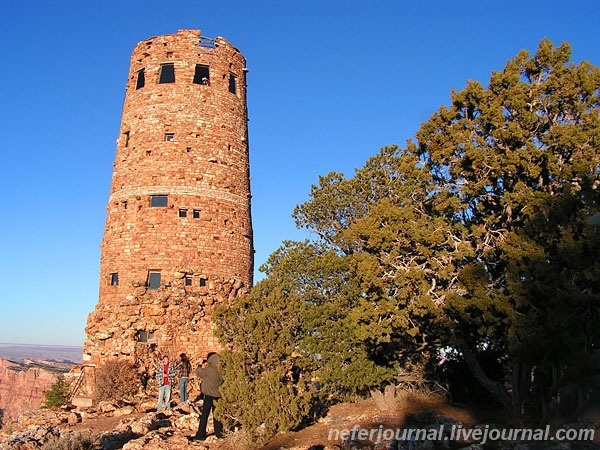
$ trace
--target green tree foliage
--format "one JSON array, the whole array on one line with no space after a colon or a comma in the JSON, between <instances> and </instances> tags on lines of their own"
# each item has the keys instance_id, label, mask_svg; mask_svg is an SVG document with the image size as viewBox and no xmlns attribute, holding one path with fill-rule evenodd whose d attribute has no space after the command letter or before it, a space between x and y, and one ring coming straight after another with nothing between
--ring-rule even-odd
<instances>
[{"instance_id":1,"label":"green tree foliage","mask_svg":"<svg viewBox=\"0 0 600 450\"><path fill-rule=\"evenodd\" d=\"M51 408L64 406L68 404L69 398L69 384L65 381L63 376L59 376L56 382L51 386L49 390L44 392L45 401L44 406L47 408Z\"/></svg>"},{"instance_id":2,"label":"green tree foliage","mask_svg":"<svg viewBox=\"0 0 600 450\"><path fill-rule=\"evenodd\" d=\"M217 309L216 317L221 341L227 343L228 349L222 353L221 360L224 366L223 402L219 402L217 413L227 419L239 422L250 430L263 424L268 432L293 429L314 412L314 406L330 398L346 398L355 393L366 392L370 387L391 379L394 374L392 364L377 364L372 361L372 336L353 325L356 318L352 316L358 295L357 286L349 280L347 261L335 252L314 243L286 242L283 247L273 254L262 268L268 277L256 285L248 297L226 308Z\"/></svg>"},{"instance_id":3,"label":"green tree foliage","mask_svg":"<svg viewBox=\"0 0 600 450\"><path fill-rule=\"evenodd\" d=\"M522 50L502 71L492 74L488 87L470 80L464 90L452 93L451 104L436 111L405 147L385 147L350 178L334 172L322 177L311 190L311 199L293 212L297 225L317 234L316 242L286 243L266 264L267 279L258 284L244 303L222 312L219 321L224 341L232 345L224 361L234 373L226 390L245 389L248 408L260 395L252 382L264 376L273 390L280 365L295 364L320 383L320 390L332 400L380 386L408 367L430 368L430 377L438 376L434 370L447 356L463 357L475 376L519 421L525 404L538 419L547 410L561 383L561 376L588 358L599 339L600 230L586 225L587 218L599 210L600 162L600 70L586 62L573 64L568 43L556 47L544 39L533 56ZM291 392L300 418L316 394L299 397L300 390ZM490 372L478 362L492 355L504 370ZM277 388L294 386L283 375Z\"/></svg>"}]
</instances>

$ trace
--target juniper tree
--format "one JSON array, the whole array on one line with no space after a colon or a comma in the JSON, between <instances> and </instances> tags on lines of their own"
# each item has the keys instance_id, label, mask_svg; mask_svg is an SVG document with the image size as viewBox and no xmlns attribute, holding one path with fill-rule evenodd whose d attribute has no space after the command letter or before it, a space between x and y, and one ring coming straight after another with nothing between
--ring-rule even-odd
<instances>
[{"instance_id":1,"label":"juniper tree","mask_svg":"<svg viewBox=\"0 0 600 450\"><path fill-rule=\"evenodd\" d=\"M600 71L589 63L570 64L570 48L566 43L556 48L545 39L532 58L525 50L507 64L504 70L492 75L488 88L471 80L463 91L452 93L452 104L437 111L404 149L384 148L348 181L337 174L327 175L311 192L312 199L296 209L297 222L352 259L373 311L370 322L375 328L384 317L395 323L396 342L412 350L418 344L428 358L441 348L458 348L478 378L519 419L533 369L554 374L582 359L598 341L595 324L598 319L598 238L586 225L586 218L598 209L598 178L600 127L598 111ZM474 356L483 349L492 349L506 356L511 374L485 374ZM543 395L552 395L552 381Z\"/></svg>"},{"instance_id":2,"label":"juniper tree","mask_svg":"<svg viewBox=\"0 0 600 450\"><path fill-rule=\"evenodd\" d=\"M451 104L436 111L405 147L384 147L349 179L338 173L325 174L311 190L310 200L294 210L297 225L316 233L315 242L285 244L264 267L267 277L255 287L244 302L223 310L218 317L222 337L230 347L224 358L226 377L224 395L239 412L260 404L260 422L274 416L269 429L282 429L297 424L318 398L306 378L298 385L284 374L294 364L316 381L330 400L380 387L411 366L436 367L444 351L463 357L477 378L519 421L525 403L547 404L558 388L560 375L583 360L598 343L600 260L600 231L586 225L587 218L599 210L600 125L599 106L600 70L588 62L571 63L568 43L556 47L544 39L533 56L524 50L492 76L487 87L470 80L464 90L452 93ZM272 392L287 400L281 404L294 405L294 421L283 422L284 409L268 411L267 403L260 403ZM478 354L494 351L505 370L487 374L479 363ZM541 405L533 414L542 415Z\"/></svg>"},{"instance_id":3,"label":"juniper tree","mask_svg":"<svg viewBox=\"0 0 600 450\"><path fill-rule=\"evenodd\" d=\"M227 347L221 358L224 368L223 401L219 403L217 413L227 420L240 423L250 430L264 424L267 431L273 432L293 429L317 412L316 408L334 399L348 399L352 394L368 392L369 388L380 385L394 377L394 365L378 364L372 360L372 337L364 334L355 325L356 300L359 295L358 288L349 277L346 259L319 244L307 242L287 242L271 256L262 268L267 277L257 284L246 298L231 305L217 310L218 334Z\"/></svg>"},{"instance_id":4,"label":"juniper tree","mask_svg":"<svg viewBox=\"0 0 600 450\"><path fill-rule=\"evenodd\" d=\"M49 408L59 407L67 405L69 400L69 384L61 374L57 379L55 383L46 391L44 393L45 400L44 407Z\"/></svg>"}]
</instances>

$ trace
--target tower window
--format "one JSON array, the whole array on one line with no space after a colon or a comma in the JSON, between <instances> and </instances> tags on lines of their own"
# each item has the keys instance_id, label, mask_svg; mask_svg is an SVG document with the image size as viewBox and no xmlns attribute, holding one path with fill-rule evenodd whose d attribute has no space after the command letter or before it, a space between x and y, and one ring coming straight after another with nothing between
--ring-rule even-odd
<instances>
[{"instance_id":1,"label":"tower window","mask_svg":"<svg viewBox=\"0 0 600 450\"><path fill-rule=\"evenodd\" d=\"M192 278L190 276L186 276L184 280L185 282L185 286L191 286L192 284Z\"/></svg>"},{"instance_id":2,"label":"tower window","mask_svg":"<svg viewBox=\"0 0 600 450\"><path fill-rule=\"evenodd\" d=\"M169 142L173 142L174 140L174 133L165 133L165 141Z\"/></svg>"},{"instance_id":3,"label":"tower window","mask_svg":"<svg viewBox=\"0 0 600 450\"><path fill-rule=\"evenodd\" d=\"M197 64L195 67L195 72L193 80L193 83L197 84L208 85L210 84L209 66Z\"/></svg>"},{"instance_id":4,"label":"tower window","mask_svg":"<svg viewBox=\"0 0 600 450\"><path fill-rule=\"evenodd\" d=\"M193 218L195 219L199 219L200 217L200 210L194 209L193 212Z\"/></svg>"},{"instance_id":5,"label":"tower window","mask_svg":"<svg viewBox=\"0 0 600 450\"><path fill-rule=\"evenodd\" d=\"M127 131L123 133L124 137L124 147L128 147L129 143L130 133L131 132Z\"/></svg>"},{"instance_id":6,"label":"tower window","mask_svg":"<svg viewBox=\"0 0 600 450\"><path fill-rule=\"evenodd\" d=\"M237 80L235 75L230 73L229 76L229 92L235 94L237 94Z\"/></svg>"},{"instance_id":7,"label":"tower window","mask_svg":"<svg viewBox=\"0 0 600 450\"><path fill-rule=\"evenodd\" d=\"M110 285L112 286L116 286L119 284L118 273L111 273L110 276Z\"/></svg>"},{"instance_id":8,"label":"tower window","mask_svg":"<svg viewBox=\"0 0 600 450\"><path fill-rule=\"evenodd\" d=\"M199 283L199 284L201 287L205 287L207 283L207 279L205 278L200 278Z\"/></svg>"},{"instance_id":9,"label":"tower window","mask_svg":"<svg viewBox=\"0 0 600 450\"><path fill-rule=\"evenodd\" d=\"M150 271L148 274L147 286L148 290L155 290L160 288L161 284L161 272L157 271Z\"/></svg>"},{"instance_id":10,"label":"tower window","mask_svg":"<svg viewBox=\"0 0 600 450\"><path fill-rule=\"evenodd\" d=\"M163 64L161 66L159 78L159 84L168 83L174 83L175 81L174 64Z\"/></svg>"},{"instance_id":11,"label":"tower window","mask_svg":"<svg viewBox=\"0 0 600 450\"><path fill-rule=\"evenodd\" d=\"M154 337L154 332L150 332L143 330L141 330L137 332L137 340L140 342L147 342Z\"/></svg>"},{"instance_id":12,"label":"tower window","mask_svg":"<svg viewBox=\"0 0 600 450\"><path fill-rule=\"evenodd\" d=\"M168 196L166 195L151 195L150 202L150 206L153 207L167 207L168 205Z\"/></svg>"},{"instance_id":13,"label":"tower window","mask_svg":"<svg viewBox=\"0 0 600 450\"><path fill-rule=\"evenodd\" d=\"M187 209L179 209L178 217L183 218L187 217Z\"/></svg>"},{"instance_id":14,"label":"tower window","mask_svg":"<svg viewBox=\"0 0 600 450\"><path fill-rule=\"evenodd\" d=\"M142 69L137 72L136 90L141 88L144 87L145 83L145 69Z\"/></svg>"}]
</instances>

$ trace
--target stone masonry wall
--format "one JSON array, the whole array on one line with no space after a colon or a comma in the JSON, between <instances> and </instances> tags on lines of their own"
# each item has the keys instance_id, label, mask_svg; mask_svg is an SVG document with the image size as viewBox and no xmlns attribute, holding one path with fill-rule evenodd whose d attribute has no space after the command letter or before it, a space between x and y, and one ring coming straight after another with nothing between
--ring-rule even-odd
<instances>
[{"instance_id":1,"label":"stone masonry wall","mask_svg":"<svg viewBox=\"0 0 600 450\"><path fill-rule=\"evenodd\" d=\"M128 357L147 367L162 354L176 359L180 352L188 353L193 363L208 352L219 349L211 320L213 307L247 292L252 284L253 260L246 95L246 62L240 52L221 37L200 44L200 30L179 30L177 34L155 37L138 43L132 54L115 160L101 253L99 302L88 318L84 348L84 363L94 366L112 357ZM160 83L161 71L167 73L173 67L174 82Z\"/></svg>"}]
</instances>

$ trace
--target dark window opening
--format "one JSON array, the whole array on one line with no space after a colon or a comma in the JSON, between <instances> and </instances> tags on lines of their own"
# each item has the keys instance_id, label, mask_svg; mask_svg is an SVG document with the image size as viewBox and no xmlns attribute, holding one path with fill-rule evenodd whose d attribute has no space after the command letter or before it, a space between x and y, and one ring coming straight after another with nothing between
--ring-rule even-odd
<instances>
[{"instance_id":1,"label":"dark window opening","mask_svg":"<svg viewBox=\"0 0 600 450\"><path fill-rule=\"evenodd\" d=\"M136 90L141 88L144 87L145 83L145 69L142 69L137 72Z\"/></svg>"},{"instance_id":2,"label":"dark window opening","mask_svg":"<svg viewBox=\"0 0 600 450\"><path fill-rule=\"evenodd\" d=\"M128 147L129 143L130 133L131 132L127 131L123 133L124 135L124 147Z\"/></svg>"},{"instance_id":3,"label":"dark window opening","mask_svg":"<svg viewBox=\"0 0 600 450\"><path fill-rule=\"evenodd\" d=\"M148 277L147 286L148 290L155 290L160 288L161 284L161 272L156 271L154 272L149 272Z\"/></svg>"},{"instance_id":4,"label":"dark window opening","mask_svg":"<svg viewBox=\"0 0 600 450\"><path fill-rule=\"evenodd\" d=\"M186 147L186 152L189 153L191 152L191 147Z\"/></svg>"},{"instance_id":5,"label":"dark window opening","mask_svg":"<svg viewBox=\"0 0 600 450\"><path fill-rule=\"evenodd\" d=\"M210 85L210 81L209 66L196 64L195 68L195 72L193 80L193 84Z\"/></svg>"},{"instance_id":6,"label":"dark window opening","mask_svg":"<svg viewBox=\"0 0 600 450\"><path fill-rule=\"evenodd\" d=\"M200 36L199 41L200 46L208 48L216 48L216 44L214 38L204 37L206 36Z\"/></svg>"},{"instance_id":7,"label":"dark window opening","mask_svg":"<svg viewBox=\"0 0 600 450\"><path fill-rule=\"evenodd\" d=\"M112 286L116 286L119 284L118 273L111 273L110 276L110 285Z\"/></svg>"},{"instance_id":8,"label":"dark window opening","mask_svg":"<svg viewBox=\"0 0 600 450\"><path fill-rule=\"evenodd\" d=\"M154 332L150 332L143 330L141 330L137 332L137 340L140 342L147 342L154 337Z\"/></svg>"},{"instance_id":9,"label":"dark window opening","mask_svg":"<svg viewBox=\"0 0 600 450\"><path fill-rule=\"evenodd\" d=\"M200 217L200 210L193 210L193 218L195 219L199 219Z\"/></svg>"},{"instance_id":10,"label":"dark window opening","mask_svg":"<svg viewBox=\"0 0 600 450\"><path fill-rule=\"evenodd\" d=\"M185 286L191 286L192 284L192 278L190 276L186 276L185 279Z\"/></svg>"},{"instance_id":11,"label":"dark window opening","mask_svg":"<svg viewBox=\"0 0 600 450\"><path fill-rule=\"evenodd\" d=\"M146 150L146 154L147 156L151 156L151 150Z\"/></svg>"},{"instance_id":12,"label":"dark window opening","mask_svg":"<svg viewBox=\"0 0 600 450\"><path fill-rule=\"evenodd\" d=\"M236 76L232 74L230 74L229 77L229 92L235 94L237 94L237 83Z\"/></svg>"},{"instance_id":13,"label":"dark window opening","mask_svg":"<svg viewBox=\"0 0 600 450\"><path fill-rule=\"evenodd\" d=\"M174 133L165 133L165 141L169 142L173 142L174 140Z\"/></svg>"},{"instance_id":14,"label":"dark window opening","mask_svg":"<svg viewBox=\"0 0 600 450\"><path fill-rule=\"evenodd\" d=\"M152 195L150 201L150 206L153 207L167 207L168 205L168 196L166 195Z\"/></svg>"},{"instance_id":15,"label":"dark window opening","mask_svg":"<svg viewBox=\"0 0 600 450\"><path fill-rule=\"evenodd\" d=\"M187 209L179 209L179 214L178 214L180 218L184 218L187 217Z\"/></svg>"},{"instance_id":16,"label":"dark window opening","mask_svg":"<svg viewBox=\"0 0 600 450\"><path fill-rule=\"evenodd\" d=\"M207 279L205 278L200 278L199 283L200 286L202 287L206 286L207 282Z\"/></svg>"},{"instance_id":17,"label":"dark window opening","mask_svg":"<svg viewBox=\"0 0 600 450\"><path fill-rule=\"evenodd\" d=\"M168 83L174 83L175 81L174 64L162 64L161 67L159 78L159 84Z\"/></svg>"}]
</instances>

